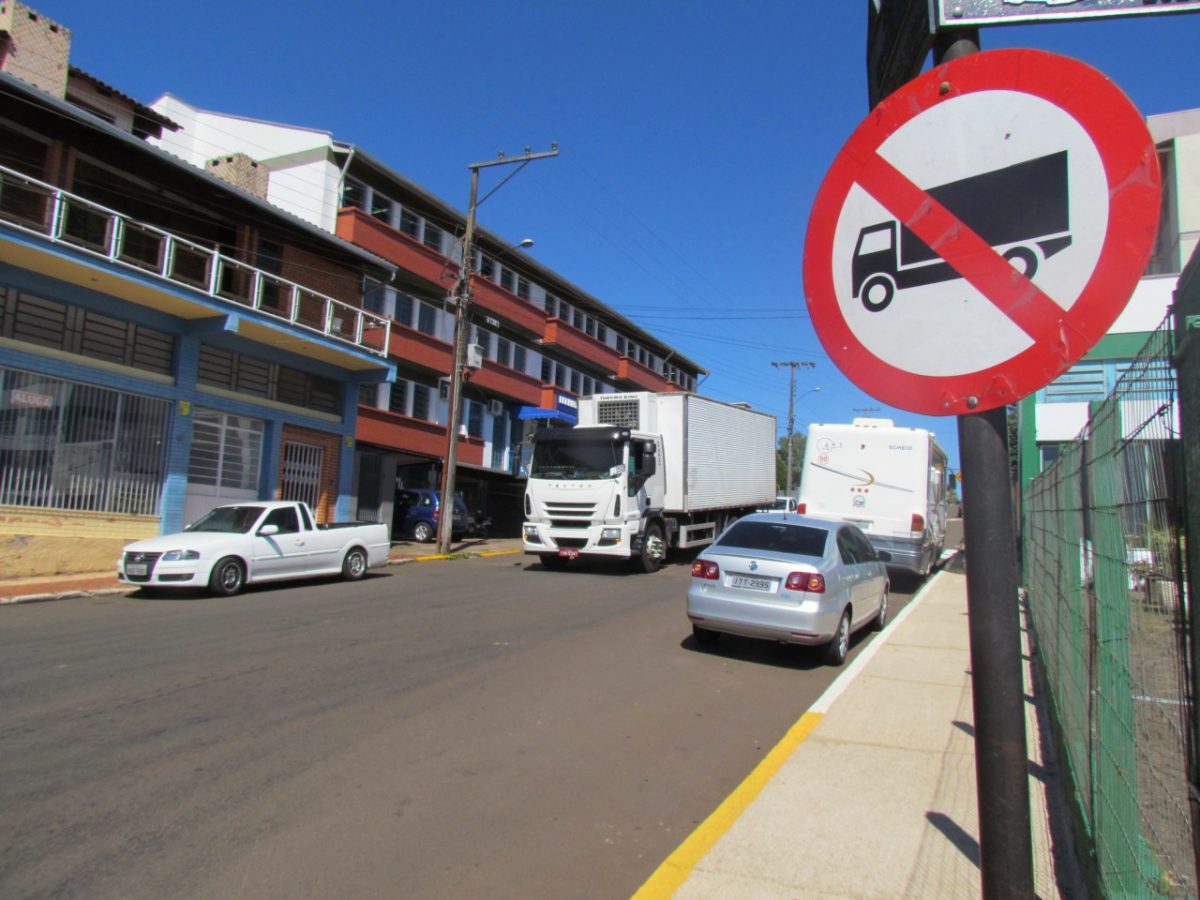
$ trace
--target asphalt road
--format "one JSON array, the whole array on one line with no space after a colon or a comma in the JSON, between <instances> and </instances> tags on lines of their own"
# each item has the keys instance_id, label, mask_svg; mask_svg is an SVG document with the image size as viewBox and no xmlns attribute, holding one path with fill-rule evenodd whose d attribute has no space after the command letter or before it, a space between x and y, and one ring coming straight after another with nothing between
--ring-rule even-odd
<instances>
[{"instance_id":1,"label":"asphalt road","mask_svg":"<svg viewBox=\"0 0 1200 900\"><path fill-rule=\"evenodd\" d=\"M714 653L694 647L683 607L689 558L649 576L587 564L551 573L523 556L402 565L355 584L320 582L253 590L237 598L94 598L0 608L0 897L50 897L628 897L755 766L836 675L810 651L726 637ZM894 589L893 614L908 600Z\"/></svg>"}]
</instances>

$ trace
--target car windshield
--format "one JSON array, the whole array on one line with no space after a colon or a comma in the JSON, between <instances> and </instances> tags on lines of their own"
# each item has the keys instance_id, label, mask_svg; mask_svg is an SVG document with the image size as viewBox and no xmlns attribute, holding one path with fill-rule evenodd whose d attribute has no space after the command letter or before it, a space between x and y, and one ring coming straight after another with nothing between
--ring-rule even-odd
<instances>
[{"instance_id":1,"label":"car windshield","mask_svg":"<svg viewBox=\"0 0 1200 900\"><path fill-rule=\"evenodd\" d=\"M259 518L264 510L263 506L224 506L215 508L184 529L189 532L247 533Z\"/></svg>"},{"instance_id":2,"label":"car windshield","mask_svg":"<svg viewBox=\"0 0 1200 900\"><path fill-rule=\"evenodd\" d=\"M622 443L613 441L575 442L540 441L534 445L534 453L530 473L532 479L586 480L614 477L613 469L622 463Z\"/></svg>"},{"instance_id":3,"label":"car windshield","mask_svg":"<svg viewBox=\"0 0 1200 900\"><path fill-rule=\"evenodd\" d=\"M816 527L772 522L743 520L736 523L716 542L716 546L784 553L819 558L823 557L829 533L826 529Z\"/></svg>"}]
</instances>

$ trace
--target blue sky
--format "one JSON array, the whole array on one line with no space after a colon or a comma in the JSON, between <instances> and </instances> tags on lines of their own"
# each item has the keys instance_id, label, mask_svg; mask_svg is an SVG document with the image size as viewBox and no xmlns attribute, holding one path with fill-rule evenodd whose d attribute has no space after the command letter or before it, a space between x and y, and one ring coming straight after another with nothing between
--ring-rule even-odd
<instances>
[{"instance_id":1,"label":"blue sky","mask_svg":"<svg viewBox=\"0 0 1200 900\"><path fill-rule=\"evenodd\" d=\"M782 436L788 414L788 372L771 361L810 361L815 367L796 370L797 430L814 421L841 422L866 413L933 430L958 469L956 420L919 416L885 406L851 384L828 359L808 323L801 276L804 236L811 203L828 165L868 110L865 69L867 0L748 0L742 3L611 0L603 3L489 0L314 2L180 0L166 5L34 0L33 8L73 30L72 63L145 103L168 91L202 108L326 130L359 146L463 210L468 202L468 164L559 142L561 156L532 164L479 208L481 224L511 241L534 237L532 255L711 371L700 392L725 401L746 400L777 415ZM982 48L1034 47L1081 59L1101 70L1126 92L1144 115L1200 106L1200 13L984 29Z\"/></svg>"}]
</instances>

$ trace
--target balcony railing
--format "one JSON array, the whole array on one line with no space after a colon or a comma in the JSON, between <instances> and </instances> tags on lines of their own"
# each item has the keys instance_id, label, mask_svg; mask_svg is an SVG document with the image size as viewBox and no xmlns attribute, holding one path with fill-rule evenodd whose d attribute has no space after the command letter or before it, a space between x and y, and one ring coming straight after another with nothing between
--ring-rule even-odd
<instances>
[{"instance_id":1,"label":"balcony railing","mask_svg":"<svg viewBox=\"0 0 1200 900\"><path fill-rule=\"evenodd\" d=\"M156 227L129 219L124 215L0 165L0 220L20 229L126 267L155 275L165 281L194 290L214 299L253 309L279 320L386 358L391 324L388 318L339 301Z\"/></svg>"}]
</instances>

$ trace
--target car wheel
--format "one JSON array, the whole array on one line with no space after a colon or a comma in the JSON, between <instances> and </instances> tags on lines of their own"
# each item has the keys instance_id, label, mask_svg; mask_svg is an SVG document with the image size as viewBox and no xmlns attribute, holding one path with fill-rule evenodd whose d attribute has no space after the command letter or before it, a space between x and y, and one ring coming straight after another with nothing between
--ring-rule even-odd
<instances>
[{"instance_id":1,"label":"car wheel","mask_svg":"<svg viewBox=\"0 0 1200 900\"><path fill-rule=\"evenodd\" d=\"M721 633L693 624L692 629L694 638L697 643L704 646L711 646L717 643Z\"/></svg>"},{"instance_id":2,"label":"car wheel","mask_svg":"<svg viewBox=\"0 0 1200 900\"><path fill-rule=\"evenodd\" d=\"M666 553L666 546L662 536L661 526L654 524L647 527L642 539L641 550L638 556L633 559L633 566L635 570L644 573L651 573L657 571L661 566Z\"/></svg>"},{"instance_id":3,"label":"car wheel","mask_svg":"<svg viewBox=\"0 0 1200 900\"><path fill-rule=\"evenodd\" d=\"M562 557L551 554L542 554L539 558L543 567L549 570L560 570L565 569L569 561L566 557Z\"/></svg>"},{"instance_id":4,"label":"car wheel","mask_svg":"<svg viewBox=\"0 0 1200 900\"><path fill-rule=\"evenodd\" d=\"M354 581L362 579L366 573L368 562L365 552L360 548L352 548L346 553L342 567L342 576L345 580Z\"/></svg>"},{"instance_id":5,"label":"car wheel","mask_svg":"<svg viewBox=\"0 0 1200 900\"><path fill-rule=\"evenodd\" d=\"M218 561L212 571L209 582L209 587L212 592L221 596L232 596L238 594L242 589L245 583L245 570L241 561L234 557L225 557Z\"/></svg>"},{"instance_id":6,"label":"car wheel","mask_svg":"<svg viewBox=\"0 0 1200 900\"><path fill-rule=\"evenodd\" d=\"M885 583L880 600L880 605L878 613L873 622L873 629L877 631L882 631L885 627L887 623L889 614L889 586Z\"/></svg>"},{"instance_id":7,"label":"car wheel","mask_svg":"<svg viewBox=\"0 0 1200 900\"><path fill-rule=\"evenodd\" d=\"M850 636L851 618L851 612L848 606L843 612L833 639L825 648L825 662L832 666L841 666L844 662L848 653Z\"/></svg>"},{"instance_id":8,"label":"car wheel","mask_svg":"<svg viewBox=\"0 0 1200 900\"><path fill-rule=\"evenodd\" d=\"M435 535L432 526L425 522L418 522L413 528L413 537L416 542L423 543L427 543L433 540Z\"/></svg>"}]
</instances>

